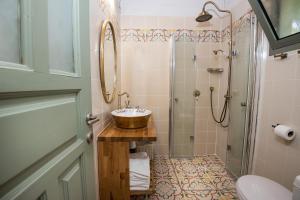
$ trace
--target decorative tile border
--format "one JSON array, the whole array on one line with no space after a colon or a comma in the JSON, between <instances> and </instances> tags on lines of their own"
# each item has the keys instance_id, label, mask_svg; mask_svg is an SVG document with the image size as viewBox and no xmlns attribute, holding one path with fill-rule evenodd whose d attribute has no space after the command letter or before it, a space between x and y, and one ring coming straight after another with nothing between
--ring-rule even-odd
<instances>
[{"instance_id":1,"label":"decorative tile border","mask_svg":"<svg viewBox=\"0 0 300 200\"><path fill-rule=\"evenodd\" d=\"M251 21L251 16L252 11L248 11L245 15L242 16L237 20L233 22L233 35L241 32L246 27L250 25ZM227 26L222 32L222 36L223 40L231 38L230 37L230 33L229 26Z\"/></svg>"},{"instance_id":2,"label":"decorative tile border","mask_svg":"<svg viewBox=\"0 0 300 200\"><path fill-rule=\"evenodd\" d=\"M121 38L123 42L131 41L136 42L166 42L174 35L175 40L178 41L201 42L221 42L222 40L222 35L220 31L214 30L195 30L179 29L175 30L161 29L122 29L121 32Z\"/></svg>"},{"instance_id":3,"label":"decorative tile border","mask_svg":"<svg viewBox=\"0 0 300 200\"><path fill-rule=\"evenodd\" d=\"M199 42L222 42L230 37L229 26L221 31L215 30L200 30L178 29L174 30L168 29L121 29L121 40L124 42L167 42L173 35L176 41ZM251 23L251 12L248 12L237 20L233 22L233 34L240 32L247 26Z\"/></svg>"},{"instance_id":4,"label":"decorative tile border","mask_svg":"<svg viewBox=\"0 0 300 200\"><path fill-rule=\"evenodd\" d=\"M241 32L244 27L245 29L245 26L249 26L249 25L251 22L251 12L248 12L233 23L233 32Z\"/></svg>"}]
</instances>

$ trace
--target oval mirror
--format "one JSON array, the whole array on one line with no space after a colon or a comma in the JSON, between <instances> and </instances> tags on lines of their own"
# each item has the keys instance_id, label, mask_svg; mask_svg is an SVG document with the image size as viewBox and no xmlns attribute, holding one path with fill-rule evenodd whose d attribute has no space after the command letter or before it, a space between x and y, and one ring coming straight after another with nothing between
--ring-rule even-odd
<instances>
[{"instance_id":1,"label":"oval mirror","mask_svg":"<svg viewBox=\"0 0 300 200\"><path fill-rule=\"evenodd\" d=\"M105 20L101 26L99 50L99 55L100 79L102 92L104 99L106 103L111 103L114 99L117 87L117 59L116 40L114 28L112 24L109 20Z\"/></svg>"}]
</instances>

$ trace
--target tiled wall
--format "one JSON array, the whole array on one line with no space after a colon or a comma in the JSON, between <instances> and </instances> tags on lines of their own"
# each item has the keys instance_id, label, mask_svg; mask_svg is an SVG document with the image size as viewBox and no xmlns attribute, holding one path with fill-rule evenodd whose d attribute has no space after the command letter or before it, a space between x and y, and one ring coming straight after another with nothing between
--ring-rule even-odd
<instances>
[{"instance_id":1,"label":"tiled wall","mask_svg":"<svg viewBox=\"0 0 300 200\"><path fill-rule=\"evenodd\" d=\"M222 89L223 85L226 85L226 81L228 60L226 58L226 48L223 47L222 42L209 42L207 43L198 43L196 47L197 63L197 72L196 87L200 90L201 94L198 101L196 101L195 108L196 109L195 116L195 143L194 145L195 155L214 154L216 153L217 133L217 129L218 125L214 121L212 117L211 111L210 98L210 87L214 87L213 96L213 107L215 115L217 116L221 115L219 111L223 103L223 97L225 93ZM207 68L219 67L224 69L224 72L221 74L212 74L207 72ZM225 51L225 53L216 55L213 54L213 50L217 50L221 49Z\"/></svg>"},{"instance_id":2,"label":"tiled wall","mask_svg":"<svg viewBox=\"0 0 300 200\"><path fill-rule=\"evenodd\" d=\"M258 122L258 129L256 137L256 141L253 173L262 176L267 177L281 184L290 189L292 189L292 184L295 176L300 175L300 138L298 135L300 132L300 103L300 56L295 51L289 52L288 58L284 60L275 60L273 56L268 56L268 42L265 37L265 42L264 47L265 51L263 56L262 70L260 100ZM290 126L295 129L297 136L294 141L290 143L286 142L275 136L271 125L276 123L285 124ZM237 6L232 9L235 19L237 19L252 8L251 7L246 0L240 0Z\"/></svg>"},{"instance_id":3,"label":"tiled wall","mask_svg":"<svg viewBox=\"0 0 300 200\"><path fill-rule=\"evenodd\" d=\"M121 3L122 11L122 15L126 15L126 16L130 15L147 16L184 16L182 17L191 16L196 16L202 9L202 7L206 0L150 0L152 1L144 0L122 0ZM240 0L212 0L218 4L221 8L224 7L224 1L229 1L225 3L230 6L235 2Z\"/></svg>"},{"instance_id":4,"label":"tiled wall","mask_svg":"<svg viewBox=\"0 0 300 200\"><path fill-rule=\"evenodd\" d=\"M111 119L110 111L116 108L116 100L110 105L106 104L104 100L102 95L100 82L99 75L99 52L98 48L99 40L99 34L101 26L103 20L110 19L112 22L116 31L118 49L120 49L120 38L119 15L119 2L116 0L90 0L90 44L91 66L91 81L92 103L92 113L100 118L99 122L93 125L93 131L94 135L98 134L106 125ZM97 154L97 150L96 139L94 144L95 170L97 176L97 161L98 163ZM120 67L117 72L118 80L118 88L120 88L121 81L120 72ZM119 51L118 61L120 66L120 53ZM97 185L98 188L98 182ZM96 196L99 197L99 195Z\"/></svg>"},{"instance_id":5,"label":"tiled wall","mask_svg":"<svg viewBox=\"0 0 300 200\"><path fill-rule=\"evenodd\" d=\"M226 56L213 56L212 50L221 48L222 32L218 31L222 25L216 19L209 23L205 23L200 26L195 21L194 17L156 17L134 16L122 16L121 20L122 36L122 40L121 44L122 50L122 90L129 92L131 101L133 105L139 105L153 110L154 119L158 130L158 140L153 147L154 152L160 154L167 154L169 149L168 145L169 103L170 49L169 38L173 32L177 41L184 39L194 43L194 52L191 52L190 59L191 61L194 53L197 57L196 72L196 88L200 90L201 95L195 106L196 119L195 122L195 140L194 151L195 155L210 154L214 154L216 150L216 124L212 121L209 109L210 105L209 98L209 86L215 86L215 108L217 113L219 102L219 89L222 78L225 74L220 75L210 74L206 71L206 68L216 66Z\"/></svg>"},{"instance_id":6,"label":"tiled wall","mask_svg":"<svg viewBox=\"0 0 300 200\"><path fill-rule=\"evenodd\" d=\"M254 173L263 176L267 177L291 189L295 176L300 175L300 93L300 56L294 51L289 53L288 58L283 60L276 60L271 56L267 56L264 65L262 66L264 71L262 79L262 86L260 110L259 121L259 127L256 139L256 155L254 165ZM294 141L290 142L286 142L274 135L272 126L270 125L279 123L287 125L295 129L297 135ZM268 52L266 48L266 55Z\"/></svg>"},{"instance_id":7,"label":"tiled wall","mask_svg":"<svg viewBox=\"0 0 300 200\"><path fill-rule=\"evenodd\" d=\"M111 20L114 26L116 33L117 44L117 48L120 51L120 37L119 14L119 3L117 0L113 1L103 0L91 0L90 3L90 38L91 60L91 76L92 86L91 84L92 92L92 110L94 115L98 115L100 119L99 123L94 124L93 129L95 133L99 133L105 126L107 122L111 120L110 111L116 107L116 100L111 104L106 104L103 98L101 88L99 77L99 35L101 27L102 22L107 19ZM119 67L117 75L118 84L118 88L120 88L121 81L120 72L120 67ZM120 52L118 53L118 62L120 66Z\"/></svg>"},{"instance_id":8,"label":"tiled wall","mask_svg":"<svg viewBox=\"0 0 300 200\"><path fill-rule=\"evenodd\" d=\"M212 51L220 48L221 43L210 40L205 42L176 41L176 56L175 60L176 66L174 88L175 86L174 97L178 99L178 101L174 103L174 154L177 156L184 157L193 155L215 154L216 142L216 124L212 119L210 109L210 94L209 87L212 86L215 88L214 95L214 107L216 114L218 110L218 100L220 95L219 91L221 78L224 74L210 74L206 71L208 67L212 67L219 66L219 62L223 56L215 56ZM199 90L201 94L197 100L192 96L195 89ZM197 56L194 62L193 60L193 55ZM194 140L189 139L194 135Z\"/></svg>"},{"instance_id":9,"label":"tiled wall","mask_svg":"<svg viewBox=\"0 0 300 200\"><path fill-rule=\"evenodd\" d=\"M122 91L127 91L130 95L130 100L131 106L140 106L149 109L153 112L153 117L158 133L158 139L154 146L148 145L147 150L152 152L152 148L155 153L164 154L168 153L168 127L169 119L168 115L169 105L169 66L170 50L168 42L150 41L146 37L145 29L152 27L150 23L154 23L151 18L142 20L140 17L128 17L122 16L122 40L121 45L122 59L121 63L122 69ZM136 24L132 26L128 24ZM135 26L135 30L131 28Z\"/></svg>"}]
</instances>

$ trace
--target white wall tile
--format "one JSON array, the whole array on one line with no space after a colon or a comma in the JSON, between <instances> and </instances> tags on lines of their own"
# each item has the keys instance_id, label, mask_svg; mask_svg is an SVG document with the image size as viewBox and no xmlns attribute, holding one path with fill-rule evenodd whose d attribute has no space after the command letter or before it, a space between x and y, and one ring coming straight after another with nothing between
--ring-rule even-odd
<instances>
[{"instance_id":1,"label":"white wall tile","mask_svg":"<svg viewBox=\"0 0 300 200\"><path fill-rule=\"evenodd\" d=\"M292 183L295 176L300 174L300 159L298 159L300 156L300 137L296 137L294 141L290 142L287 142L276 136L273 132L271 125L278 123L288 125L295 129L296 134L300 133L300 124L299 117L300 119L299 98L299 93L300 89L299 80L296 73L299 69L299 56L294 52L289 52L289 56L288 59L282 60L275 60L274 57L269 56L265 65L266 73L263 79L263 86L261 97L260 118L262 121L258 130L257 137L255 160L254 173L264 176L276 181L290 189L292 188Z\"/></svg>"}]
</instances>

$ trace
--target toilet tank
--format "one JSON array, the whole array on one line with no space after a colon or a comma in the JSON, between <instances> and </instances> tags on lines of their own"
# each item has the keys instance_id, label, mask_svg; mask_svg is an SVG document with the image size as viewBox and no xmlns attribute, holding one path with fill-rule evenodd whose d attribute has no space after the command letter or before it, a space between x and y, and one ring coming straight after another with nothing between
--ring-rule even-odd
<instances>
[{"instance_id":1,"label":"toilet tank","mask_svg":"<svg viewBox=\"0 0 300 200\"><path fill-rule=\"evenodd\" d=\"M300 200L300 175L298 175L295 179L293 185L293 198L291 199L296 200Z\"/></svg>"}]
</instances>

